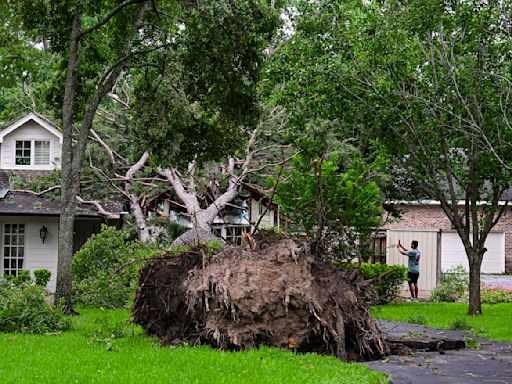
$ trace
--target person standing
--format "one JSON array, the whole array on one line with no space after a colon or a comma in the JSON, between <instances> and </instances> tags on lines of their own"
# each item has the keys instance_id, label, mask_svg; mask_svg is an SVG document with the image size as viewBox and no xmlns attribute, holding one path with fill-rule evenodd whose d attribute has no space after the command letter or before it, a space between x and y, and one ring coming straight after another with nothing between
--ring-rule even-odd
<instances>
[{"instance_id":1,"label":"person standing","mask_svg":"<svg viewBox=\"0 0 512 384\"><path fill-rule=\"evenodd\" d=\"M420 271L419 268L419 262L421 253L418 249L418 241L414 240L411 243L411 250L407 250L400 242L398 239L398 249L401 254L408 257L408 279L409 287L412 299L418 299L418 280Z\"/></svg>"}]
</instances>

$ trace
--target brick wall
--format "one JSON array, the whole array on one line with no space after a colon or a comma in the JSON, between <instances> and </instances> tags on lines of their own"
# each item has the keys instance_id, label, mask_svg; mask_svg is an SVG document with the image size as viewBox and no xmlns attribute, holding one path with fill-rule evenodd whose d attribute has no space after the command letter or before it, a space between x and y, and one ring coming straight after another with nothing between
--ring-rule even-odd
<instances>
[{"instance_id":1,"label":"brick wall","mask_svg":"<svg viewBox=\"0 0 512 384\"><path fill-rule=\"evenodd\" d=\"M395 222L389 224L384 228L391 229L436 229L445 231L449 231L453 230L450 222L439 205L401 205L396 207L403 213L401 219ZM505 268L507 273L512 273L512 207L509 207L498 223L493 229L493 232L501 232L505 233Z\"/></svg>"}]
</instances>

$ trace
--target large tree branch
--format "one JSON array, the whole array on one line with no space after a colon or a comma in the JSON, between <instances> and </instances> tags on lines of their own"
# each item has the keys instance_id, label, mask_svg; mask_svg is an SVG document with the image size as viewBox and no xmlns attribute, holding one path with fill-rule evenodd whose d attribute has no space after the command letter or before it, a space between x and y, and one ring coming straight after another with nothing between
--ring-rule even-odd
<instances>
[{"instance_id":1,"label":"large tree branch","mask_svg":"<svg viewBox=\"0 0 512 384\"><path fill-rule=\"evenodd\" d=\"M106 152L109 159L109 162L113 165L117 164L116 163L114 153L108 144L103 140L101 138L95 131L95 130L91 128L90 133L92 138L102 147L103 147Z\"/></svg>"},{"instance_id":2,"label":"large tree branch","mask_svg":"<svg viewBox=\"0 0 512 384\"><path fill-rule=\"evenodd\" d=\"M75 153L72 164L72 180L76 186L79 182L81 167L89 134L96 111L102 99L112 88L123 69L126 62L134 53L123 56L105 72L100 81L98 87L91 100L86 111L82 124L80 127ZM131 34L127 35L124 42L124 51L129 52L132 42L133 36L137 31L146 9L147 2L138 11L134 21L134 28Z\"/></svg>"},{"instance_id":3,"label":"large tree branch","mask_svg":"<svg viewBox=\"0 0 512 384\"><path fill-rule=\"evenodd\" d=\"M169 169L159 170L160 175L162 175L171 185L179 199L182 201L187 208L187 210L192 217L195 217L201 210L199 202L196 194L190 193L187 192L183 183L175 168L171 168Z\"/></svg>"},{"instance_id":4,"label":"large tree branch","mask_svg":"<svg viewBox=\"0 0 512 384\"><path fill-rule=\"evenodd\" d=\"M109 217L113 217L117 216L115 214L104 209L102 205L97 201L93 200L85 200L81 198L81 197L77 195L76 198L79 203L93 205L100 214Z\"/></svg>"},{"instance_id":5,"label":"large tree branch","mask_svg":"<svg viewBox=\"0 0 512 384\"><path fill-rule=\"evenodd\" d=\"M130 167L126 173L125 177L127 180L131 180L135 174L136 173L142 169L146 163L146 162L149 157L149 152L145 151L141 156L137 162Z\"/></svg>"},{"instance_id":6,"label":"large tree branch","mask_svg":"<svg viewBox=\"0 0 512 384\"><path fill-rule=\"evenodd\" d=\"M10 190L10 192L28 193L37 196L42 196L48 193L62 188L61 187L60 185L54 185L56 186L52 186L42 191L37 192L30 190L18 189Z\"/></svg>"},{"instance_id":7,"label":"large tree branch","mask_svg":"<svg viewBox=\"0 0 512 384\"><path fill-rule=\"evenodd\" d=\"M103 19L99 22L88 28L82 31L79 36L80 38L100 28L111 20L114 16L120 12L126 7L130 5L144 3L149 0L126 0L121 3L115 8Z\"/></svg>"}]
</instances>

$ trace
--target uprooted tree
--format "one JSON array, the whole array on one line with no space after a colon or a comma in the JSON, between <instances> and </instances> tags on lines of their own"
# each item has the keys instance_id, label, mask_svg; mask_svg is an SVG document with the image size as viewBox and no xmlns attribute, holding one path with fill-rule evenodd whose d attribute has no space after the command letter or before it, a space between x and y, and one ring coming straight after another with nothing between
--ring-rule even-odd
<instances>
[{"instance_id":1,"label":"uprooted tree","mask_svg":"<svg viewBox=\"0 0 512 384\"><path fill-rule=\"evenodd\" d=\"M138 158L131 155L134 145L123 143L124 139L107 126L121 123L130 124L125 115L130 112L131 106L130 97L115 95L114 90L108 95L123 107L114 113L101 111L102 115L110 117L105 123L108 129L103 133L92 130L90 138L95 144L90 146L88 155L89 161L88 167L100 181L94 184L106 186L111 195L123 198L129 203L131 212L134 218L139 239L144 242L155 242L162 233L163 228L150 222L146 214L147 209L153 198L170 191L174 204L184 208L194 228L177 242L193 242L199 238L214 238L211 229L211 224L238 195L243 184L257 179L261 181L262 173L275 173L276 168L285 165L297 152L288 144L284 144L282 138L282 126L286 118L281 110L273 109L262 114L262 120L253 128L246 128L248 138L245 147L232 153L226 152L224 163L220 159L223 154L217 154L218 161L206 161L204 152L200 160L194 160L186 164L166 162L167 168L157 166L155 157L146 150ZM182 138L184 146L196 146L195 137Z\"/></svg>"},{"instance_id":2,"label":"uprooted tree","mask_svg":"<svg viewBox=\"0 0 512 384\"><path fill-rule=\"evenodd\" d=\"M159 336L165 345L174 345L186 342L193 344L202 343L229 350L238 350L267 345L290 349L302 352L314 352L333 355L345 360L363 360L378 359L390 352L368 310L368 303L365 295L367 283L357 273L349 272L311 256L307 243L269 233L263 232L261 237L256 237L255 248L251 250L238 246L231 246L213 257L206 267L202 267L208 248L197 247L179 256L163 256L155 259L141 270L138 289L133 308L133 319L149 333Z\"/></svg>"}]
</instances>

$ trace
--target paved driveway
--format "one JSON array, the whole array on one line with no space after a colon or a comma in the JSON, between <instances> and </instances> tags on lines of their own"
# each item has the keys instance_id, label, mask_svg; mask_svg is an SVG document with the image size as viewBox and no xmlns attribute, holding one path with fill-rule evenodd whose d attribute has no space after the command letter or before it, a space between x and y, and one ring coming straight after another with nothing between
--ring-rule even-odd
<instances>
[{"instance_id":1,"label":"paved driveway","mask_svg":"<svg viewBox=\"0 0 512 384\"><path fill-rule=\"evenodd\" d=\"M481 275L481 279L482 283L488 286L497 287L509 288L512 289L512 275Z\"/></svg>"},{"instance_id":2,"label":"paved driveway","mask_svg":"<svg viewBox=\"0 0 512 384\"><path fill-rule=\"evenodd\" d=\"M391 356L382 360L364 363L371 368L391 375L391 382L395 384L448 384L465 383L469 384L512 383L512 344L499 342L483 339L479 339L482 349L468 349L457 351L447 351L442 354L438 352L416 352L406 356ZM446 331L417 325L378 320L382 328L389 334L395 336L404 335L410 332L436 337L444 336L450 338L469 336L464 331Z\"/></svg>"}]
</instances>

